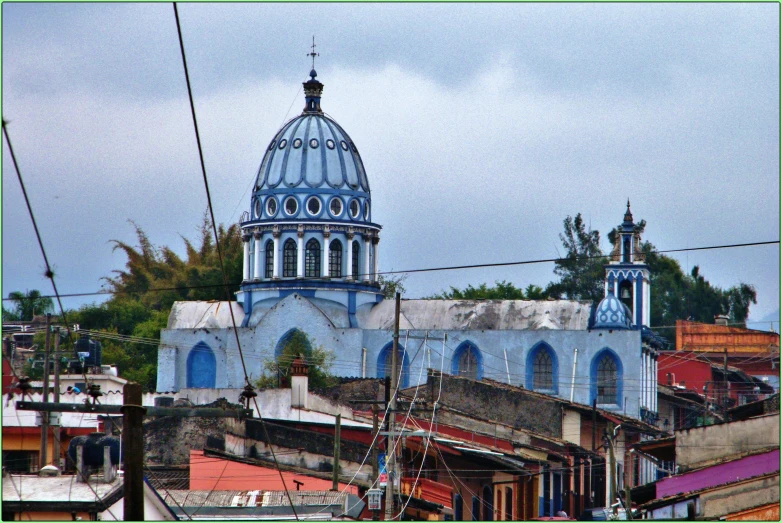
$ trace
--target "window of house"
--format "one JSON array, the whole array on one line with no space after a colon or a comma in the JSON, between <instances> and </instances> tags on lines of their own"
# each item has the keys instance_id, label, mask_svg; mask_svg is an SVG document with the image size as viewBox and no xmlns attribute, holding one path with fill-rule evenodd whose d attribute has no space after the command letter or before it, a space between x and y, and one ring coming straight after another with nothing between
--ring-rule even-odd
<instances>
[{"instance_id":1,"label":"window of house","mask_svg":"<svg viewBox=\"0 0 782 523\"><path fill-rule=\"evenodd\" d=\"M297 265L297 248L296 241L290 238L285 241L283 251L283 277L296 277Z\"/></svg>"},{"instance_id":2,"label":"window of house","mask_svg":"<svg viewBox=\"0 0 782 523\"><path fill-rule=\"evenodd\" d=\"M336 278L342 278L342 243L338 240L334 240L330 243L329 252L329 276Z\"/></svg>"},{"instance_id":3,"label":"window of house","mask_svg":"<svg viewBox=\"0 0 782 523\"><path fill-rule=\"evenodd\" d=\"M268 216L271 217L275 215L277 211L277 200L273 197L271 197L267 200L266 205L266 211Z\"/></svg>"},{"instance_id":4,"label":"window of house","mask_svg":"<svg viewBox=\"0 0 782 523\"><path fill-rule=\"evenodd\" d=\"M312 238L307 243L305 249L305 277L310 278L316 278L321 276L321 253L320 244L316 239Z\"/></svg>"},{"instance_id":5,"label":"window of house","mask_svg":"<svg viewBox=\"0 0 782 523\"><path fill-rule=\"evenodd\" d=\"M321 203L319 198L315 196L311 196L307 202L307 209L310 215L316 216L320 213L321 209Z\"/></svg>"}]
</instances>

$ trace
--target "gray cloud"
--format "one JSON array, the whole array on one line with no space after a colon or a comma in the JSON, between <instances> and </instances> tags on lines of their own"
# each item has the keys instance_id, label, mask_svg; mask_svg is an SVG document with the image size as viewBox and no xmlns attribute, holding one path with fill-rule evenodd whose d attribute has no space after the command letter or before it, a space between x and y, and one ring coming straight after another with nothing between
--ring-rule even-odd
<instances>
[{"instance_id":1,"label":"gray cloud","mask_svg":"<svg viewBox=\"0 0 782 523\"><path fill-rule=\"evenodd\" d=\"M636 216L648 220L646 239L665 249L779 238L779 32L777 6L762 4L487 4L315 4L182 4L180 13L215 210L220 221L233 221L250 205L247 191L269 140L283 121L302 110L300 84L308 70L307 47L314 32L322 55L316 65L325 86L323 107L349 132L361 150L373 191L373 217L384 226L380 257L385 270L553 257L557 252L562 219L581 211L603 235L620 220L629 196ZM181 247L179 234L192 235L206 205L171 5L165 4L4 4L3 9L3 109L40 226L64 292L92 291L110 271L124 266L124 256L111 252L110 239L134 240L128 218L137 221L155 242ZM49 288L4 145L3 208L3 290ZM759 286L758 318L779 308L779 250L765 247L677 256L684 266L699 263L707 277L721 287L747 281ZM552 278L551 265L414 275L407 281L411 296L429 295L449 286L503 279L543 285Z\"/></svg>"}]
</instances>

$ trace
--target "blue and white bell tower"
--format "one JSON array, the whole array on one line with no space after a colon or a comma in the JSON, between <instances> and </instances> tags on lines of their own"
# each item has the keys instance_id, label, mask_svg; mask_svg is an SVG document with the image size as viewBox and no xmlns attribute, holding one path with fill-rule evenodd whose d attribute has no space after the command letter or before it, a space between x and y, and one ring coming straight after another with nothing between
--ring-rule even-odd
<instances>
[{"instance_id":1,"label":"blue and white bell tower","mask_svg":"<svg viewBox=\"0 0 782 523\"><path fill-rule=\"evenodd\" d=\"M623 221L619 226L614 247L611 253L609 262L606 266L605 295L611 294L627 307L630 311L629 320L634 327L649 326L650 322L650 274L648 266L645 262L645 256L640 247L640 233L636 228L630 208L629 199Z\"/></svg>"}]
</instances>

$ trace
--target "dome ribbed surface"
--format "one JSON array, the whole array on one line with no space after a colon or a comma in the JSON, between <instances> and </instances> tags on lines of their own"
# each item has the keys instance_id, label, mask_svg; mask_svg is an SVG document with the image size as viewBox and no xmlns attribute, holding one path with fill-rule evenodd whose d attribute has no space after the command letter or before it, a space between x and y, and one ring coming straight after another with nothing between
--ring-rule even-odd
<instances>
[{"instance_id":1,"label":"dome ribbed surface","mask_svg":"<svg viewBox=\"0 0 782 523\"><path fill-rule=\"evenodd\" d=\"M257 176L256 190L283 190L291 188L310 188L315 189L326 188L369 193L369 185L363 164L354 143L345 131L332 119L321 113L304 113L285 124L268 146Z\"/></svg>"}]
</instances>

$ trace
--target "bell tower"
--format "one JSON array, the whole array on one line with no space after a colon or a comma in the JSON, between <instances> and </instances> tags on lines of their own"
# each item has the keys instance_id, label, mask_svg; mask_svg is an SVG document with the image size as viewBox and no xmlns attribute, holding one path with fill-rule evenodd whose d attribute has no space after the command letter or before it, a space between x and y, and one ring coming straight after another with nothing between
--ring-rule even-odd
<instances>
[{"instance_id":1,"label":"bell tower","mask_svg":"<svg viewBox=\"0 0 782 523\"><path fill-rule=\"evenodd\" d=\"M645 256L640 247L640 234L633 220L629 199L623 221L618 227L614 247L611 253L609 262L605 267L606 272L605 283L605 295L612 294L628 307L632 314L632 324L637 327L650 325L650 275L648 267L645 262Z\"/></svg>"}]
</instances>

